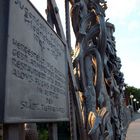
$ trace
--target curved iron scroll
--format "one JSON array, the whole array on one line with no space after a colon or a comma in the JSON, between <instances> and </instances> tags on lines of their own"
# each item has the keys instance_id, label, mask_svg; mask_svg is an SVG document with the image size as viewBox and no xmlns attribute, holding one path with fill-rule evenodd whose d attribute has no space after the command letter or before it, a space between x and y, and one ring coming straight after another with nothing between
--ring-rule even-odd
<instances>
[{"instance_id":1,"label":"curved iron scroll","mask_svg":"<svg viewBox=\"0 0 140 140\"><path fill-rule=\"evenodd\" d=\"M81 109L83 116L84 127L87 132L87 139L96 140L124 140L124 133L123 128L125 127L123 121L122 112L125 107L123 104L123 100L124 92L123 94L124 80L123 75L120 70L121 66L121 62L119 57L117 57L115 43L115 39L113 35L115 29L114 25L110 23L105 21L105 11L107 7L105 0L71 0L72 7L71 10L71 17L73 29L76 37L76 42L74 54L73 59L73 63L75 75L78 84L78 88L81 101Z\"/></svg>"}]
</instances>

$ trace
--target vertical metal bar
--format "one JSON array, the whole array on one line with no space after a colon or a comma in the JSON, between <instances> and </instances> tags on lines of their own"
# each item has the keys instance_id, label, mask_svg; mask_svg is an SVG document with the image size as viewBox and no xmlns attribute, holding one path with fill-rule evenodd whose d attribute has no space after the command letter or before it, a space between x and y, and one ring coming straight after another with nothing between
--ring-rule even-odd
<instances>
[{"instance_id":1,"label":"vertical metal bar","mask_svg":"<svg viewBox=\"0 0 140 140\"><path fill-rule=\"evenodd\" d=\"M70 103L69 107L70 105L70 130L71 140L77 140L77 132L76 119L75 108L73 98L72 92L70 89L69 95Z\"/></svg>"},{"instance_id":2,"label":"vertical metal bar","mask_svg":"<svg viewBox=\"0 0 140 140\"><path fill-rule=\"evenodd\" d=\"M25 140L25 137L24 124L4 124L3 127L3 140Z\"/></svg>"},{"instance_id":3,"label":"vertical metal bar","mask_svg":"<svg viewBox=\"0 0 140 140\"><path fill-rule=\"evenodd\" d=\"M58 134L57 127L57 123L49 123L49 140L58 140Z\"/></svg>"},{"instance_id":4,"label":"vertical metal bar","mask_svg":"<svg viewBox=\"0 0 140 140\"><path fill-rule=\"evenodd\" d=\"M54 16L52 12L54 11L51 11L55 9L52 9L55 4L55 1L49 0L47 0L47 7L46 12L47 16L47 20L50 24L52 27L53 28L54 28L54 24L53 17L54 19L53 15ZM58 140L57 124L58 123L49 123L49 129L48 127L49 135L49 140Z\"/></svg>"},{"instance_id":5,"label":"vertical metal bar","mask_svg":"<svg viewBox=\"0 0 140 140\"><path fill-rule=\"evenodd\" d=\"M0 124L0 140L4 139L3 138L3 124Z\"/></svg>"},{"instance_id":6,"label":"vertical metal bar","mask_svg":"<svg viewBox=\"0 0 140 140\"><path fill-rule=\"evenodd\" d=\"M52 16L52 12L53 12L51 8L51 4L50 0L47 0L47 9L45 11L47 16L47 20L49 24L50 24L52 28L54 28L54 24L53 21L54 23Z\"/></svg>"},{"instance_id":7,"label":"vertical metal bar","mask_svg":"<svg viewBox=\"0 0 140 140\"><path fill-rule=\"evenodd\" d=\"M66 26L66 38L69 50L70 54L72 52L71 43L71 37L70 26L70 22L69 9L69 0L65 0L65 12Z\"/></svg>"},{"instance_id":8,"label":"vertical metal bar","mask_svg":"<svg viewBox=\"0 0 140 140\"><path fill-rule=\"evenodd\" d=\"M0 122L3 122L4 118L4 113L5 97L5 93L6 87L5 89L6 79L5 81L6 73L6 67L7 51L7 47L8 33L9 11L9 4L10 0L0 0Z\"/></svg>"}]
</instances>

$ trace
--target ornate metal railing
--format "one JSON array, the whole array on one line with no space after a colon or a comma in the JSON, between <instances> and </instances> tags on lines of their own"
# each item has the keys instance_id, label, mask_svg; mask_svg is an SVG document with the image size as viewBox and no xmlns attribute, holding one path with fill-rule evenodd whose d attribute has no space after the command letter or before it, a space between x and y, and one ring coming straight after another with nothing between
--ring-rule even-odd
<instances>
[{"instance_id":1,"label":"ornate metal railing","mask_svg":"<svg viewBox=\"0 0 140 140\"><path fill-rule=\"evenodd\" d=\"M94 140L98 140L102 139L107 140L113 140L113 139L117 140L124 139L125 135L124 129L127 121L123 114L125 114L125 105L123 104L124 94L123 89L124 85L124 81L123 74L120 70L121 66L121 62L119 58L116 53L115 39L113 35L115 29L114 25L106 21L105 20L105 11L107 7L105 0L74 0L70 2L72 3L71 16L73 29L76 37L76 42L74 54L73 59L73 63L75 74L76 80L78 84L79 95L81 100L81 109L83 116L83 121L84 127L87 133L87 137Z\"/></svg>"},{"instance_id":2,"label":"ornate metal railing","mask_svg":"<svg viewBox=\"0 0 140 140\"><path fill-rule=\"evenodd\" d=\"M65 0L66 18L66 39L60 19L59 12L55 0L47 0L47 7L46 11L47 17L47 24L37 11L35 9L35 12L44 22L51 31L55 25L55 30L57 33L57 37L62 41L65 48L66 60L68 71L67 70L68 75L67 80L69 85L67 94L69 95L69 107L66 112L69 112L69 116L66 123L70 126L71 140L124 140L125 138L127 128L131 118L130 112L126 106L124 100L124 94L123 87L125 86L124 82L123 73L120 71L121 67L121 59L117 56L116 49L115 38L113 35L115 29L114 25L105 20L105 11L107 8L107 4L105 0ZM6 124L0 125L0 139L3 135L3 140L15 139L20 140L19 139L34 140L38 139L37 128L35 123L26 123L26 125L22 119L22 124ZM1 3L2 12L0 12L1 18L4 22L2 22L0 28L5 36L2 36L2 46L7 45L8 31L8 19L9 13L6 8L10 8L9 2L14 1L4 0ZM49 138L51 140L58 140L57 129L57 121L53 122L46 120L48 124ZM71 4L71 18L73 29L76 39L74 54L71 58L71 54L72 50L71 45L70 35L69 6L69 1ZM5 80L5 75L1 80L3 94L1 99L5 98L4 91L5 93L5 85L3 85L3 79ZM21 1L17 0L14 4L19 4L21 9L28 10L27 8L21 5ZM3 59L1 56L1 63L4 59L4 67L6 67L7 56L5 55ZM4 47L2 47L2 51L4 54L8 54ZM3 124L5 114L0 116ZM3 107L1 107L2 113L4 109L4 101L3 103ZM6 68L2 69L2 70L5 74ZM36 111L40 111L38 107ZM42 118L42 115L37 117ZM5 30L2 30L4 26ZM20 133L23 136L19 136ZM29 113L27 116L30 117ZM35 8L32 6L33 10ZM24 107L26 106L22 104ZM62 121L66 121L65 119ZM6 7L2 6L5 5Z\"/></svg>"}]
</instances>

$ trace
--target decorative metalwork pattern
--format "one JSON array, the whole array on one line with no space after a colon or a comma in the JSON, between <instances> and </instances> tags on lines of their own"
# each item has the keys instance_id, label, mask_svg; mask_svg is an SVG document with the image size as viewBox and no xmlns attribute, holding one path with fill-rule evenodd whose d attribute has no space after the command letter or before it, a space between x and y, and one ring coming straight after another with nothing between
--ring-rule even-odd
<instances>
[{"instance_id":1,"label":"decorative metalwork pattern","mask_svg":"<svg viewBox=\"0 0 140 140\"><path fill-rule=\"evenodd\" d=\"M123 94L124 81L123 74L120 70L121 66L121 62L119 58L116 53L115 38L113 35L115 29L114 25L106 21L105 20L105 11L107 7L106 1L102 0L71 0L72 7L71 12L71 17L73 29L76 37L76 42L73 60L73 63L75 74L76 79L78 83L79 92L81 99L81 109L83 116L84 127L87 132L87 139L102 140L124 140L124 125L129 123L124 124L125 120L123 116L124 109L126 111L125 105L123 105L124 93Z\"/></svg>"}]
</instances>

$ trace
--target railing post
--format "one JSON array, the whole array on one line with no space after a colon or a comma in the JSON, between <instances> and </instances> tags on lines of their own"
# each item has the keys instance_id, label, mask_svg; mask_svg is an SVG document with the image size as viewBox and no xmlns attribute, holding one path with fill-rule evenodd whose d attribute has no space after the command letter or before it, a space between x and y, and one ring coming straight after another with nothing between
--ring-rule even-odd
<instances>
[{"instance_id":1,"label":"railing post","mask_svg":"<svg viewBox=\"0 0 140 140\"><path fill-rule=\"evenodd\" d=\"M49 123L49 140L58 140L58 134L57 127L57 123Z\"/></svg>"},{"instance_id":2,"label":"railing post","mask_svg":"<svg viewBox=\"0 0 140 140\"><path fill-rule=\"evenodd\" d=\"M24 124L4 124L3 127L3 140L25 140L25 137Z\"/></svg>"}]
</instances>

